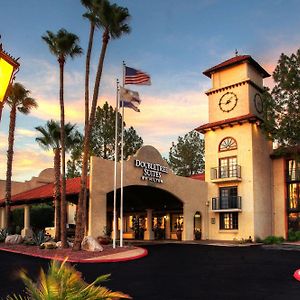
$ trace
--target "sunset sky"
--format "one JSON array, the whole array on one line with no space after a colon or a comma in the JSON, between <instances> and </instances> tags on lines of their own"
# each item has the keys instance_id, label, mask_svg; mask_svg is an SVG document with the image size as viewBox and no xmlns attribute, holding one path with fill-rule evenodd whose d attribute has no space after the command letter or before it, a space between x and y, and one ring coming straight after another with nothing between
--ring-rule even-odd
<instances>
[{"instance_id":1,"label":"sunset sky","mask_svg":"<svg viewBox=\"0 0 300 300\"><path fill-rule=\"evenodd\" d=\"M106 101L114 106L116 90L116 78L122 79L122 60L129 66L145 71L151 75L152 86L127 85L130 89L138 91L142 100L140 114L130 110L126 110L125 122L135 128L146 144L150 144L166 155L173 141L201 124L207 122L208 107L205 93L210 87L210 80L202 74L204 70L234 56L236 48L241 55L249 54L272 74L281 52L289 54L300 48L300 2L296 0L254 0L250 1L230 0L162 0L122 0L114 2L128 8L132 17L130 21L132 32L118 40L113 40L109 43L100 90L99 106ZM25 0L0 0L0 31L3 48L15 57L20 57L21 68L15 79L31 91L31 96L37 100L39 107L26 117L18 113L17 122L13 171L13 180L22 181L38 175L44 168L52 167L53 153L42 150L35 141L36 133L34 127L45 124L51 118L59 120L59 103L58 99L59 83L58 65L55 57L50 54L47 46L40 37L48 30L56 33L61 27L80 36L80 45L86 51L90 24L81 16L85 11L78 0ZM65 93L66 121L78 124L78 129L82 130L84 89L85 55L68 61L65 68ZM5 179L6 167L7 137L9 121L9 111L5 108L0 126L0 179ZM101 34L97 32L91 70L94 74L101 45ZM269 79L264 83L270 87L273 81Z\"/></svg>"}]
</instances>

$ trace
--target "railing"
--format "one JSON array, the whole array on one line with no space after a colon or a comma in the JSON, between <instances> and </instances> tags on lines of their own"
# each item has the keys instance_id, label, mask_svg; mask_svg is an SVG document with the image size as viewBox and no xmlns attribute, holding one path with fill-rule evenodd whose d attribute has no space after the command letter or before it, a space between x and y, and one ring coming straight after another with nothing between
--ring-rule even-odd
<instances>
[{"instance_id":1,"label":"railing","mask_svg":"<svg viewBox=\"0 0 300 300\"><path fill-rule=\"evenodd\" d=\"M237 165L223 166L212 168L211 169L211 179L213 180L217 179L236 178L241 178L241 166L236 164Z\"/></svg>"},{"instance_id":2,"label":"railing","mask_svg":"<svg viewBox=\"0 0 300 300\"><path fill-rule=\"evenodd\" d=\"M293 168L289 170L288 169L287 176L287 181L300 181L300 168Z\"/></svg>"},{"instance_id":3,"label":"railing","mask_svg":"<svg viewBox=\"0 0 300 300\"><path fill-rule=\"evenodd\" d=\"M213 211L218 210L241 210L241 196L232 196L228 197L216 197L212 198L212 209Z\"/></svg>"}]
</instances>

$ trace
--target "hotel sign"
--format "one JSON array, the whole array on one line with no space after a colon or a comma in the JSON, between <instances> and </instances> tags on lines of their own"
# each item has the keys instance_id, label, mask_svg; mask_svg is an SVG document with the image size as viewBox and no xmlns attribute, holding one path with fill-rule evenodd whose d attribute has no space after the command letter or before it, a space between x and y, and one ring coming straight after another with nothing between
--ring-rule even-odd
<instances>
[{"instance_id":1,"label":"hotel sign","mask_svg":"<svg viewBox=\"0 0 300 300\"><path fill-rule=\"evenodd\" d=\"M136 159L135 162L135 167L144 169L143 170L143 174L141 177L142 180L147 180L156 183L163 183L162 176L162 174L168 174L168 168L157 163L154 163L142 161Z\"/></svg>"}]
</instances>

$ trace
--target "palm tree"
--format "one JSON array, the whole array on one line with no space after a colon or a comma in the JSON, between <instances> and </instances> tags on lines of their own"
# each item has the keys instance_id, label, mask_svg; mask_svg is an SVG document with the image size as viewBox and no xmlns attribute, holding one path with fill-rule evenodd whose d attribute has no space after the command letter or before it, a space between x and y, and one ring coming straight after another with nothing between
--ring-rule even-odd
<instances>
[{"instance_id":1,"label":"palm tree","mask_svg":"<svg viewBox=\"0 0 300 300\"><path fill-rule=\"evenodd\" d=\"M84 135L86 136L88 135L89 113L89 85L90 65L91 55L93 44L95 28L99 26L99 11L101 8L103 0L81 0L82 5L87 8L87 12L82 16L89 20L90 24L90 29L88 45L86 56L86 60L85 83L85 118ZM86 165L82 165L82 169L87 171L84 171L85 176L81 176L81 186L85 187L83 191L83 217L86 221L86 217L85 215L86 211L87 195L86 185L88 165L88 160L82 162ZM89 145L86 145L86 151L89 152ZM77 207L77 215L78 213L78 205ZM85 229L82 227L83 231Z\"/></svg>"},{"instance_id":2,"label":"palm tree","mask_svg":"<svg viewBox=\"0 0 300 300\"><path fill-rule=\"evenodd\" d=\"M89 157L89 147L91 135L91 130L93 126L95 117L98 96L104 61L107 48L110 38L115 39L120 38L124 34L130 32L130 27L126 23L130 17L128 9L114 4L111 5L108 0L103 0L100 6L98 6L96 11L98 20L97 25L98 27L103 29L102 40L102 46L99 58L96 76L89 120L87 130L85 131L84 144L83 166L81 180L81 188L78 201L77 216L75 239L73 249L75 250L79 250L81 246L81 242L83 238L85 229L86 211L86 189L87 167Z\"/></svg>"},{"instance_id":3,"label":"palm tree","mask_svg":"<svg viewBox=\"0 0 300 300\"><path fill-rule=\"evenodd\" d=\"M78 45L79 39L77 35L69 33L66 29L61 29L55 34L48 30L45 35L41 37L47 44L51 53L56 56L59 64L60 74L60 102L61 128L64 128L65 121L64 106L64 66L66 62L67 56L73 58L82 54L82 48ZM65 158L65 133L63 130L61 133L61 151L62 173L61 206L61 235L62 247L67 247L66 226L66 193Z\"/></svg>"},{"instance_id":4,"label":"palm tree","mask_svg":"<svg viewBox=\"0 0 300 300\"><path fill-rule=\"evenodd\" d=\"M61 139L60 128L59 122L53 120L49 120L44 127L42 126L34 127L41 135L35 139L41 147L46 150L53 150L54 154L54 170L55 174L54 191L55 220L55 239L57 242L60 238L61 231L60 220L60 195L61 197L60 188L61 188L60 184L61 152ZM65 142L67 151L71 149L79 142L78 135L80 135L78 131L74 129L77 126L70 123L66 123L65 126Z\"/></svg>"},{"instance_id":5,"label":"palm tree","mask_svg":"<svg viewBox=\"0 0 300 300\"><path fill-rule=\"evenodd\" d=\"M5 199L6 207L5 211L6 217L6 224L8 228L10 225L10 212L11 190L12 167L13 161L13 154L15 130L16 124L17 110L25 115L29 114L32 108L37 108L37 103L35 99L29 97L30 91L25 89L25 88L21 83L14 83L10 92L6 103L8 104L11 110L10 113L10 118L9 131L8 142L7 161L6 184L6 190Z\"/></svg>"}]
</instances>

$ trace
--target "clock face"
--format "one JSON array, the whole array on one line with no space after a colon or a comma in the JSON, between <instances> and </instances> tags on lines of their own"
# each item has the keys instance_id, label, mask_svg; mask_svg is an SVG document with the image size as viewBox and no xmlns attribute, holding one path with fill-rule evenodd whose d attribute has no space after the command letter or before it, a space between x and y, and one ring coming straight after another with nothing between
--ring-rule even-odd
<instances>
[{"instance_id":1,"label":"clock face","mask_svg":"<svg viewBox=\"0 0 300 300\"><path fill-rule=\"evenodd\" d=\"M261 94L256 93L254 97L254 101L255 107L258 113L262 113L263 111L263 104L262 99L260 95Z\"/></svg>"},{"instance_id":2,"label":"clock face","mask_svg":"<svg viewBox=\"0 0 300 300\"><path fill-rule=\"evenodd\" d=\"M232 92L227 92L221 97L219 101L219 105L220 109L224 112L229 112L233 110L236 107L238 99L236 94Z\"/></svg>"}]
</instances>

